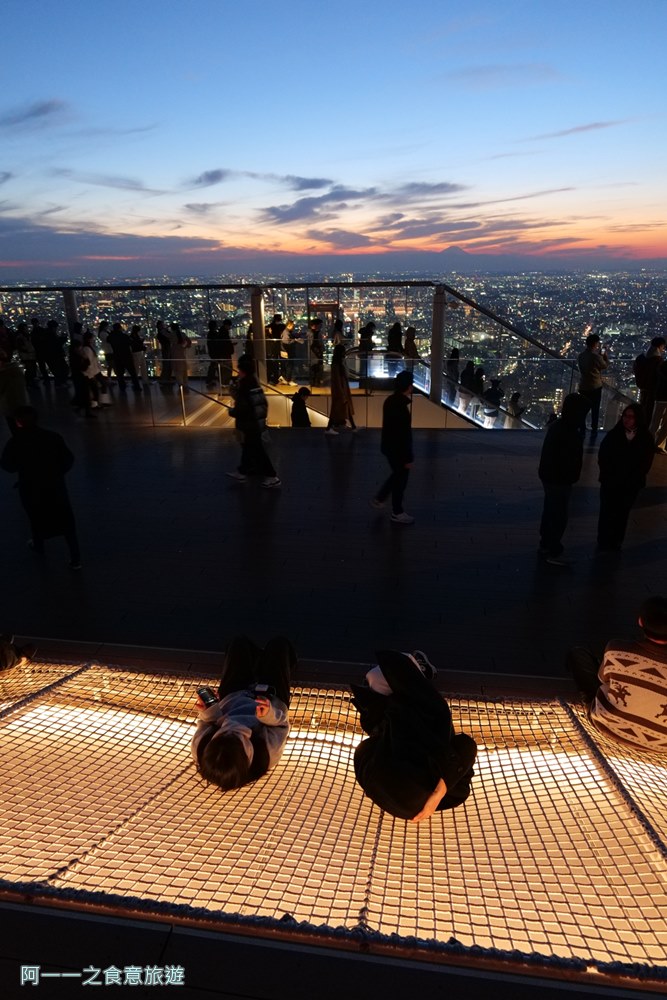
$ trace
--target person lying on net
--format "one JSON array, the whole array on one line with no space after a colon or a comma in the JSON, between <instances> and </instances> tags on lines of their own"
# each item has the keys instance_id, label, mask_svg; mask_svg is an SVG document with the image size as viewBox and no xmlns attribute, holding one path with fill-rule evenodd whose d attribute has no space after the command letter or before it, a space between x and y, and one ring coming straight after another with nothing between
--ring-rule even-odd
<instances>
[{"instance_id":1,"label":"person lying on net","mask_svg":"<svg viewBox=\"0 0 667 1000\"><path fill-rule=\"evenodd\" d=\"M411 654L382 649L376 653L377 665L366 674L366 685L351 685L354 706L359 710L361 726L368 735L355 749L354 766L357 780L367 796L382 809L395 816L417 823L429 818L435 811L457 807L468 798L477 748L472 736L454 733L449 705L434 688L435 669L424 653L418 650Z\"/></svg>"},{"instance_id":2,"label":"person lying on net","mask_svg":"<svg viewBox=\"0 0 667 1000\"><path fill-rule=\"evenodd\" d=\"M220 683L216 694L211 688L199 688L197 703L199 717L191 748L199 773L209 782L216 784L224 791L239 788L261 777L276 764L282 753L289 729L288 715L291 673L296 664L296 654L289 640L279 637L271 639L263 650L244 635L233 639L226 651Z\"/></svg>"}]
</instances>

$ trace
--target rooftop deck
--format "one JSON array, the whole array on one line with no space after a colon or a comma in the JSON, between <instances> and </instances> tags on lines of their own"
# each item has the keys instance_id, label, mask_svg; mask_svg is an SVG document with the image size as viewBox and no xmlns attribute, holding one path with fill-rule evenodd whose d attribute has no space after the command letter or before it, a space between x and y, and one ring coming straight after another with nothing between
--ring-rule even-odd
<instances>
[{"instance_id":1,"label":"rooftop deck","mask_svg":"<svg viewBox=\"0 0 667 1000\"><path fill-rule=\"evenodd\" d=\"M377 644L407 649L423 645L442 669L560 676L566 648L576 642L604 643L610 636L632 633L639 604L647 594L667 592L665 541L667 530L667 460L658 456L630 522L625 550L617 555L595 553L598 500L596 453L587 446L582 479L575 489L565 541L572 568L549 567L536 555L542 492L536 472L542 433L494 434L478 431L415 430L416 460L406 495L406 507L417 519L408 529L390 524L387 514L370 509L368 501L387 472L376 429L325 437L321 430L272 429L273 453L284 486L274 492L235 483L224 474L237 466L239 449L232 430L150 426L145 419L147 402L130 395L93 422L74 419L65 403L42 402L45 424L61 431L78 458L68 480L79 529L84 566L82 574L68 572L63 540L50 541L43 562L27 549L28 527L10 476L2 474L0 486L4 565L11 570L3 589L3 627L20 634L92 642L220 651L232 633L244 631L261 639L283 632L293 639L301 658L368 663Z\"/></svg>"},{"instance_id":2,"label":"rooftop deck","mask_svg":"<svg viewBox=\"0 0 667 1000\"><path fill-rule=\"evenodd\" d=\"M94 422L76 421L65 407L47 410L43 423L61 430L79 459L69 478L83 551L84 571L71 574L61 540L52 540L42 563L25 547L25 522L8 475L0 502L5 528L4 627L40 639L40 661L7 689L0 723L6 775L5 873L17 890L4 912L13 916L0 965L15 979L17 956L71 968L62 956L78 914L56 910L67 896L88 921L75 927L81 962L187 962L189 996L361 996L357 976L372 975L435 997L443 987L442 968L413 961L424 956L449 965L448 995L487 996L491 975L495 997L550 996L570 974L580 995L628 996L664 986L667 792L663 767L605 748L570 701L562 666L567 646L632 633L637 606L647 594L666 591L664 552L666 463L659 458L630 524L625 552L615 556L594 554L597 497L595 452L588 449L566 537L572 568L547 567L535 553L542 492L535 473L542 435L416 430L416 463L405 500L417 523L402 529L367 503L385 473L377 430L324 438L322 431L272 431L274 453L284 487L278 492L233 483L224 473L236 465L238 450L232 431L146 425L140 416L145 402L132 397ZM382 815L362 795L348 771L351 746L360 736L340 684L361 672L377 645L427 649L461 723L481 739L474 796L465 807L416 829ZM198 678L216 677L222 647L239 630L263 640L280 631L293 639L302 659L291 744L274 780L240 791L223 811L218 793L198 783L188 757L192 693ZM267 960L290 977L276 992L235 968L240 956L253 965ZM230 960L236 971L215 988L216 964L202 959L203 947ZM505 952L520 952L534 978L513 979ZM316 951L323 942L354 951L345 964ZM284 940L300 940L297 975L294 952L281 953ZM33 796L35 760L49 762ZM247 937L254 919L263 922L261 944ZM40 906L23 907L31 886L38 888ZM173 916L183 905L197 911L190 922ZM492 697L497 687L513 694L501 703ZM44 943L25 952L25 934ZM635 963L645 981L631 977Z\"/></svg>"}]
</instances>

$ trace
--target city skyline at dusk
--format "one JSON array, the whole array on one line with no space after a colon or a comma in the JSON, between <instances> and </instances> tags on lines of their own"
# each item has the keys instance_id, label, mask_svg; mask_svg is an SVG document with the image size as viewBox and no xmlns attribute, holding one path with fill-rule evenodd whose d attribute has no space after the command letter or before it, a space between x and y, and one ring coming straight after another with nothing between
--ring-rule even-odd
<instances>
[{"instance_id":1,"label":"city skyline at dusk","mask_svg":"<svg viewBox=\"0 0 667 1000\"><path fill-rule=\"evenodd\" d=\"M340 0L321 8L296 0L281 8L254 0L242 6L208 0L83 5L67 0L59 4L7 0L4 15L3 97L0 101L0 281L163 274L216 274L243 267L277 270L295 260L354 262L355 269L437 254L452 268L452 247L486 259L523 259L527 265L666 262L664 62L661 49L667 26L667 5L657 0L642 0L632 9L616 0L550 5L514 0L499 8L492 2L362 5Z\"/></svg>"}]
</instances>

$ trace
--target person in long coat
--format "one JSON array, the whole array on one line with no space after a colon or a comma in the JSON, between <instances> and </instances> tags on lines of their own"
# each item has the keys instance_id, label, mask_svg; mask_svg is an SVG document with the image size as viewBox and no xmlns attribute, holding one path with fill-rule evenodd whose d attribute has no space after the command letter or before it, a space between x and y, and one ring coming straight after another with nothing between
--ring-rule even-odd
<instances>
[{"instance_id":1,"label":"person in long coat","mask_svg":"<svg viewBox=\"0 0 667 1000\"><path fill-rule=\"evenodd\" d=\"M353 431L357 430L354 418L354 408L345 365L345 347L341 344L337 344L334 348L331 365L331 409L326 434L337 434L336 426L344 426L348 421Z\"/></svg>"},{"instance_id":2,"label":"person in long coat","mask_svg":"<svg viewBox=\"0 0 667 1000\"><path fill-rule=\"evenodd\" d=\"M31 545L36 553L43 554L45 540L62 535L68 544L70 555L70 569L81 570L80 553L74 517L65 482L65 475L73 465L74 456L59 434L39 427L37 412L32 406L22 406L15 412L16 432L6 445L0 458L0 467L11 473L17 473L20 500L29 519L32 534Z\"/></svg>"},{"instance_id":3,"label":"person in long coat","mask_svg":"<svg viewBox=\"0 0 667 1000\"><path fill-rule=\"evenodd\" d=\"M655 451L655 440L647 428L643 408L638 404L633 403L625 407L619 421L607 434L601 444L598 457L600 489L600 509L598 525L598 548L605 550L620 550L624 539L630 511L641 489L645 486L647 474L651 467Z\"/></svg>"}]
</instances>

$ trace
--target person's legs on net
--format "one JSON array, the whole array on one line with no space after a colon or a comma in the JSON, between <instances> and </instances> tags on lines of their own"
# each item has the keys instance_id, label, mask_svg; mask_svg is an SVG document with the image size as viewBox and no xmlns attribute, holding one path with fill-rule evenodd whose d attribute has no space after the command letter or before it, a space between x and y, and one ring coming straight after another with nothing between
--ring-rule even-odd
<instances>
[{"instance_id":1,"label":"person's legs on net","mask_svg":"<svg viewBox=\"0 0 667 1000\"><path fill-rule=\"evenodd\" d=\"M231 640L226 650L218 693L220 699L235 691L242 690L253 685L257 679L256 669L261 652L260 648L246 636L237 636Z\"/></svg>"},{"instance_id":2,"label":"person's legs on net","mask_svg":"<svg viewBox=\"0 0 667 1000\"><path fill-rule=\"evenodd\" d=\"M276 695L285 705L289 706L291 673L297 661L296 653L290 641L282 636L271 638L260 655L257 670L257 677L260 683L266 683L276 688Z\"/></svg>"}]
</instances>

